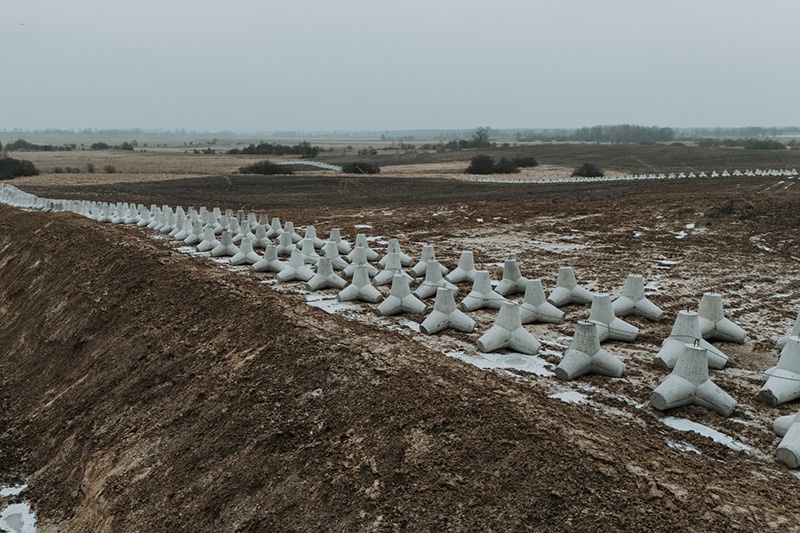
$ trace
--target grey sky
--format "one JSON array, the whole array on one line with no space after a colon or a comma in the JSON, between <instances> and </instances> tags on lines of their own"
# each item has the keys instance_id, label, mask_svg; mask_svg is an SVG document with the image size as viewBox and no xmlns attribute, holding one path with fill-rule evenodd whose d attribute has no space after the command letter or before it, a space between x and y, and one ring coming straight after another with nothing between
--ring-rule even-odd
<instances>
[{"instance_id":1,"label":"grey sky","mask_svg":"<svg viewBox=\"0 0 800 533\"><path fill-rule=\"evenodd\" d=\"M302 2L250 0L213 1L203 0L27 0L4 3L0 23L3 80L0 84L0 128L146 128L251 131L363 130L491 127L498 128L570 127L624 123L667 126L800 126L800 0L667 0L453 1L307 0Z\"/></svg>"}]
</instances>

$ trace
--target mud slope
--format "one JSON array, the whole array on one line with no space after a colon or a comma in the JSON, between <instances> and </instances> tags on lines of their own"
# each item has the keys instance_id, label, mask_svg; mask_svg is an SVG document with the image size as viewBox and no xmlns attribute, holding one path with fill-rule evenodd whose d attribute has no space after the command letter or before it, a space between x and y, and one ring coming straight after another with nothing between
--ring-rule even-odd
<instances>
[{"instance_id":1,"label":"mud slope","mask_svg":"<svg viewBox=\"0 0 800 533\"><path fill-rule=\"evenodd\" d=\"M673 431L648 414L632 427L624 417L599 416L590 406L561 403L529 383L486 372L446 357L398 331L382 330L307 306L299 295L281 292L208 262L180 254L135 230L101 225L70 214L45 214L0 207L0 472L7 477L17 472L27 480L40 524L70 531L386 531L617 530L760 530L798 524L800 501L794 478L780 465L720 446L698 435L690 441L699 454L669 448L664 437Z\"/></svg>"}]
</instances>

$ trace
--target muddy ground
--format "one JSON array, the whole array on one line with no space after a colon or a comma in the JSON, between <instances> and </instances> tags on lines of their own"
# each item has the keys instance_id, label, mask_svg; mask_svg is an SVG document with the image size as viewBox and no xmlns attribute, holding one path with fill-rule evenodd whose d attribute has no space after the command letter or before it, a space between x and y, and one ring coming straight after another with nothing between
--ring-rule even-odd
<instances>
[{"instance_id":1,"label":"muddy ground","mask_svg":"<svg viewBox=\"0 0 800 533\"><path fill-rule=\"evenodd\" d=\"M540 372L480 370L474 341L491 325L496 311L477 311L478 332L425 337L410 327L424 315L379 318L366 303L334 314L309 305L300 284L275 285L270 274L255 274L185 252L144 230L98 224L71 214L47 214L0 207L0 438L2 482L25 480L42 525L65 531L406 531L611 530L794 530L800 516L799 479L772 458L779 439L771 430L772 419L797 411L797 403L771 408L755 400L763 372L778 360L773 340L789 330L800 306L800 247L797 179L751 178L567 185L499 185L383 177L331 182L331 177L257 178L230 176L88 187L27 187L38 195L261 210L302 225L313 223L323 237L336 226L352 241L357 231L368 232L377 248L396 236L407 253L417 257L422 243L434 243L439 261L454 268L460 249L474 250L477 262L499 280L503 259L517 257L526 277L541 277L549 293L559 266L573 265L583 286L617 295L628 272L643 273L652 299L667 312L662 323L630 319L642 331L637 343L604 343L628 365L623 379L588 377L566 384L549 375L569 342L576 320L588 316L588 306L568 306L565 324L527 326L543 343ZM718 429L738 444L731 448L696 433L673 430L648 403L649 394L667 373L651 363L678 310L695 309L704 291L721 291L728 314L749 332L745 345L716 343L732 360L711 377L740 403L730 420L695 406L668 413ZM578 392L581 403L565 403L551 395Z\"/></svg>"}]
</instances>

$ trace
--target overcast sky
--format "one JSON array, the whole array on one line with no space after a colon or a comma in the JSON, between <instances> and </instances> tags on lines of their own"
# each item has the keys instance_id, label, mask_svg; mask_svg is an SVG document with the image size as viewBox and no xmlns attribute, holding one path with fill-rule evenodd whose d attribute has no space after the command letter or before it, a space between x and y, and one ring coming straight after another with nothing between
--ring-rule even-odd
<instances>
[{"instance_id":1,"label":"overcast sky","mask_svg":"<svg viewBox=\"0 0 800 533\"><path fill-rule=\"evenodd\" d=\"M0 128L129 128L251 132L281 130L307 131L460 128L550 128L626 123L666 126L800 126L800 0L558 0L546 1L524 0L303 0L185 0L7 0L0 11Z\"/></svg>"}]
</instances>

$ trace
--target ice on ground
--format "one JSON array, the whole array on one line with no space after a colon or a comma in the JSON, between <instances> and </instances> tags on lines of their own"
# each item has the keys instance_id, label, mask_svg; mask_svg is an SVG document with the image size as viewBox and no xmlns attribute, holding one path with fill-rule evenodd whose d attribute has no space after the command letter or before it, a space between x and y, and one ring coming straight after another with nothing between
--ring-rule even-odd
<instances>
[{"instance_id":1,"label":"ice on ground","mask_svg":"<svg viewBox=\"0 0 800 533\"><path fill-rule=\"evenodd\" d=\"M420 332L420 324L416 322L412 321L407 321L402 324L402 325L416 332Z\"/></svg>"},{"instance_id":2,"label":"ice on ground","mask_svg":"<svg viewBox=\"0 0 800 533\"><path fill-rule=\"evenodd\" d=\"M554 373L547 368L552 365L539 357L513 352L505 354L499 353L486 353L478 352L474 355L469 355L461 351L448 351L444 355L458 359L482 369L486 370L493 369L515 369L535 374L541 376L554 376Z\"/></svg>"},{"instance_id":3,"label":"ice on ground","mask_svg":"<svg viewBox=\"0 0 800 533\"><path fill-rule=\"evenodd\" d=\"M7 507L0 512L0 530L12 533L36 533L35 525L36 521L35 513L31 510L30 505L26 502L14 504Z\"/></svg>"},{"instance_id":4,"label":"ice on ground","mask_svg":"<svg viewBox=\"0 0 800 533\"><path fill-rule=\"evenodd\" d=\"M752 448L735 440L728 435L707 426L686 419L674 417L666 417L661 419L662 423L679 431L692 431L709 438L718 443L726 446L731 449L738 451L750 451Z\"/></svg>"},{"instance_id":5,"label":"ice on ground","mask_svg":"<svg viewBox=\"0 0 800 533\"><path fill-rule=\"evenodd\" d=\"M779 299L786 298L791 296L791 293L780 293L772 296L772 298Z\"/></svg>"},{"instance_id":6,"label":"ice on ground","mask_svg":"<svg viewBox=\"0 0 800 533\"><path fill-rule=\"evenodd\" d=\"M373 226L372 226L368 224L358 224L353 226L355 230L356 229L372 229Z\"/></svg>"},{"instance_id":7,"label":"ice on ground","mask_svg":"<svg viewBox=\"0 0 800 533\"><path fill-rule=\"evenodd\" d=\"M681 239L685 238L688 234L684 231L682 230L675 234L675 238L677 239Z\"/></svg>"},{"instance_id":8,"label":"ice on ground","mask_svg":"<svg viewBox=\"0 0 800 533\"><path fill-rule=\"evenodd\" d=\"M758 244L757 247L758 248L762 250L770 253L774 251L774 249L764 245Z\"/></svg>"},{"instance_id":9,"label":"ice on ground","mask_svg":"<svg viewBox=\"0 0 800 533\"><path fill-rule=\"evenodd\" d=\"M666 442L669 447L676 449L680 451L688 452L692 452L698 454L702 453L694 447L688 444L683 443L679 443L672 441L667 440Z\"/></svg>"},{"instance_id":10,"label":"ice on ground","mask_svg":"<svg viewBox=\"0 0 800 533\"><path fill-rule=\"evenodd\" d=\"M695 228L695 223L689 223L685 225L685 229L686 229L690 230Z\"/></svg>"},{"instance_id":11,"label":"ice on ground","mask_svg":"<svg viewBox=\"0 0 800 533\"><path fill-rule=\"evenodd\" d=\"M561 392L555 393L548 396L550 398L557 399L565 403L588 403L588 397L584 394L574 391L563 391Z\"/></svg>"},{"instance_id":12,"label":"ice on ground","mask_svg":"<svg viewBox=\"0 0 800 533\"><path fill-rule=\"evenodd\" d=\"M309 294L306 298L306 302L310 305L319 308L328 313L333 314L352 310L356 308L352 304L340 302L337 297L324 294L320 294Z\"/></svg>"},{"instance_id":13,"label":"ice on ground","mask_svg":"<svg viewBox=\"0 0 800 533\"><path fill-rule=\"evenodd\" d=\"M640 237L644 235L644 232L640 231L634 231L633 233L633 237L636 238Z\"/></svg>"},{"instance_id":14,"label":"ice on ground","mask_svg":"<svg viewBox=\"0 0 800 533\"><path fill-rule=\"evenodd\" d=\"M481 223L485 222L484 221L484 219L482 218L476 218L476 222Z\"/></svg>"},{"instance_id":15,"label":"ice on ground","mask_svg":"<svg viewBox=\"0 0 800 533\"><path fill-rule=\"evenodd\" d=\"M28 485L24 484L23 485L13 486L4 486L0 487L0 497L14 496L18 495L26 489Z\"/></svg>"}]
</instances>

